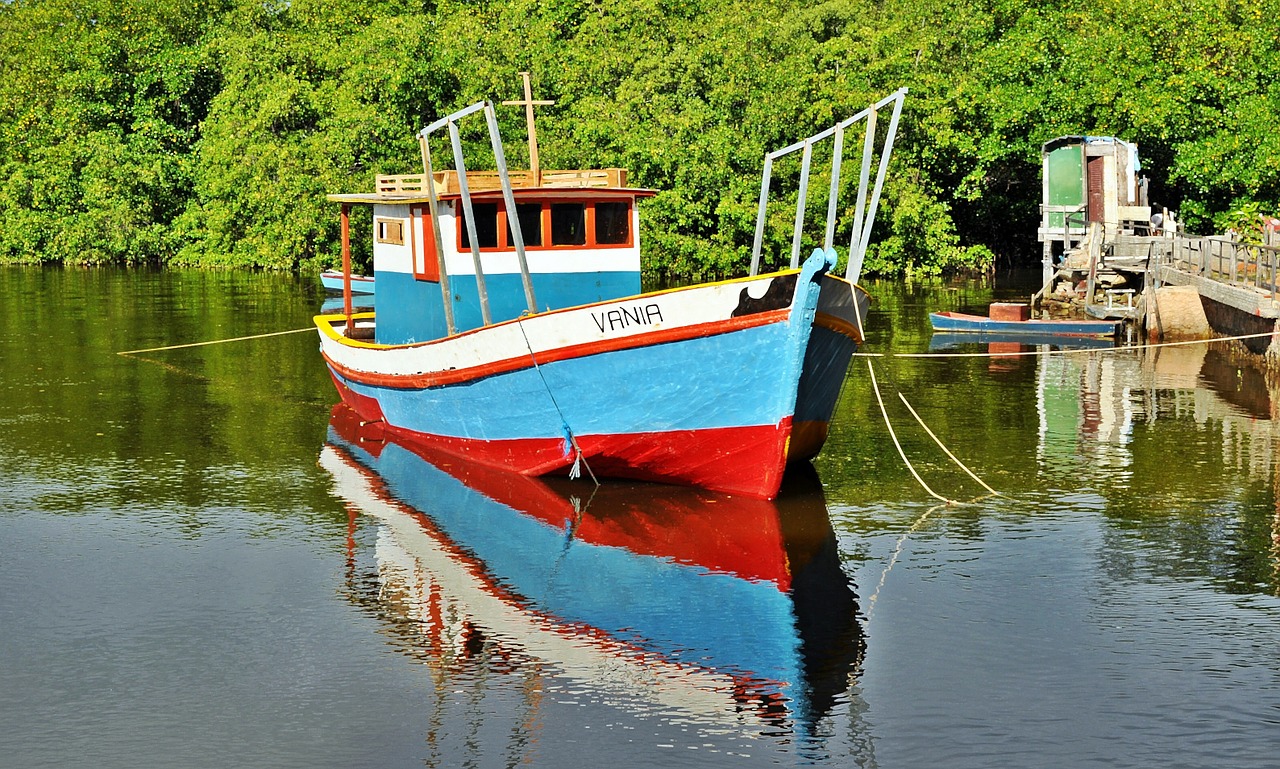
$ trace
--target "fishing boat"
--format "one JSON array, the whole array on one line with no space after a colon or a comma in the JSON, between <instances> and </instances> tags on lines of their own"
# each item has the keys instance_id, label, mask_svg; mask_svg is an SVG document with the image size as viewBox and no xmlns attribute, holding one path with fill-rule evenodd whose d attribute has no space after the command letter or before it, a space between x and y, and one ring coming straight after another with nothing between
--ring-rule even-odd
<instances>
[{"instance_id":1,"label":"fishing boat","mask_svg":"<svg viewBox=\"0 0 1280 769\"><path fill-rule=\"evenodd\" d=\"M1054 319L999 320L988 317L955 312L937 312L929 314L933 332L956 332L974 334L1023 335L1039 337L1086 337L1097 338L1116 337L1122 325L1122 321Z\"/></svg>"},{"instance_id":2,"label":"fishing boat","mask_svg":"<svg viewBox=\"0 0 1280 769\"><path fill-rule=\"evenodd\" d=\"M330 270L321 272L321 281L323 287L327 293L341 294L344 290L344 273L340 270ZM350 274L350 281L351 292L355 294L371 295L375 294L375 277L356 274Z\"/></svg>"},{"instance_id":3,"label":"fishing boat","mask_svg":"<svg viewBox=\"0 0 1280 769\"><path fill-rule=\"evenodd\" d=\"M546 481L476 464L421 444L404 444L381 423L367 423L342 403L334 408L319 464L332 475L335 494L348 503L352 548L360 525L376 525L376 562L352 577L352 594L393 627L410 632L396 645L444 674L480 650L476 637L500 648L491 654L527 662L509 671L517 676L550 668L592 697L629 709L648 707L690 721L753 732L764 722L788 732L811 732L832 708L860 667L865 649L855 593L843 572L820 483L811 466L790 474L777 501L736 497L694 488L623 482L602 486L589 496L574 496L582 487L559 478Z\"/></svg>"},{"instance_id":4,"label":"fishing boat","mask_svg":"<svg viewBox=\"0 0 1280 769\"><path fill-rule=\"evenodd\" d=\"M906 90L898 92L828 130L766 156L751 271L739 278L644 294L640 280L640 203L655 191L628 186L625 169L547 171L539 168L531 103L526 84L531 170L509 172L492 102L480 102L442 118L419 132L423 174L379 177L375 192L328 195L341 207L344 276L350 273L349 210L354 204L373 207L373 267L379 289L377 313L354 313L349 280L344 285L344 312L317 316L321 351L340 395L364 420L381 422L402 437L525 475L607 476L689 485L761 498L776 496L786 464L813 458L822 447L851 356L861 341L869 298L857 283ZM846 274L833 273L839 258L832 244L837 207L833 193L823 245L801 260L805 190L800 190L790 268L759 274L772 159L804 149L802 179L807 179L812 145L863 122L875 138L874 115L890 106L893 112L873 188L868 181L874 143L867 139ZM496 170L468 171L461 147L458 123L484 115ZM431 154L431 135L448 129L454 168L435 172ZM840 152L833 153L833 179L839 180Z\"/></svg>"}]
</instances>

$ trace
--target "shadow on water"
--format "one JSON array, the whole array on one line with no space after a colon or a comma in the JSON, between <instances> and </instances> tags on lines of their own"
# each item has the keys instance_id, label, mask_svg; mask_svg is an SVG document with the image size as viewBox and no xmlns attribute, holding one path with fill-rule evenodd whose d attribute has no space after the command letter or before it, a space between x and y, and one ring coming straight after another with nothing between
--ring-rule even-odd
<instances>
[{"instance_id":1,"label":"shadow on water","mask_svg":"<svg viewBox=\"0 0 1280 769\"><path fill-rule=\"evenodd\" d=\"M811 466L790 474L776 503L691 489L636 483L591 484L558 479L548 482L475 465L424 447L401 443L378 425L361 425L356 415L341 405L335 407L320 464L333 475L336 495L347 501L352 518L348 570L349 599L384 620L393 645L449 679L477 658L502 659L514 675L529 675L548 666L600 703L641 713L803 742L848 694L866 650L855 593L841 567L821 485ZM378 521L374 558L357 552L358 515Z\"/></svg>"}]
</instances>

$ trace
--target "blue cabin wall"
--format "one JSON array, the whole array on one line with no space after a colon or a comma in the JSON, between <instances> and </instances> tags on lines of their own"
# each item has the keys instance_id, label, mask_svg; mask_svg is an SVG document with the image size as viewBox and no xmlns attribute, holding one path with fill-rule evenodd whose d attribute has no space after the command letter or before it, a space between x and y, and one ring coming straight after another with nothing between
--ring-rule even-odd
<instances>
[{"instance_id":1,"label":"blue cabin wall","mask_svg":"<svg viewBox=\"0 0 1280 769\"><path fill-rule=\"evenodd\" d=\"M415 278L411 273L381 272L377 276L378 295L377 342L383 344L402 344L439 339L447 334L440 283ZM641 291L640 272L534 274L532 278L539 311L563 308L635 295ZM528 310L521 277L512 273L485 276L492 320L496 322L513 319ZM453 275L450 280L456 326L460 332L483 326L480 303L475 277L471 275Z\"/></svg>"}]
</instances>

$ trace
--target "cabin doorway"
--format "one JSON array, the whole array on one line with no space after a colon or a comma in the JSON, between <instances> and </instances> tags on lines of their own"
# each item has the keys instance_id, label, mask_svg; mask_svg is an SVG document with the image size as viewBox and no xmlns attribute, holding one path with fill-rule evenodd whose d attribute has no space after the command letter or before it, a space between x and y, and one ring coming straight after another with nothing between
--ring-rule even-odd
<instances>
[{"instance_id":1,"label":"cabin doorway","mask_svg":"<svg viewBox=\"0 0 1280 769\"><path fill-rule=\"evenodd\" d=\"M1105 180L1105 164L1106 158L1102 156L1087 157L1086 178L1087 200L1087 221L1091 223L1105 223L1105 198L1104 194Z\"/></svg>"}]
</instances>

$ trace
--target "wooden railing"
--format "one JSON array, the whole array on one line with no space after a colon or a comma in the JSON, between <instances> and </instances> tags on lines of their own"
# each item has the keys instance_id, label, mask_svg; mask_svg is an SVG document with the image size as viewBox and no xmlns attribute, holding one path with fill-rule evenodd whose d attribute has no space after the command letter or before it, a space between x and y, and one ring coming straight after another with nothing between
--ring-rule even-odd
<instances>
[{"instance_id":1,"label":"wooden railing","mask_svg":"<svg viewBox=\"0 0 1280 769\"><path fill-rule=\"evenodd\" d=\"M544 188L625 188L627 183L626 169L613 168L588 170L545 170L541 172L541 185L531 171L511 171L509 177L512 188L530 188L540 186ZM376 183L376 192L380 195L425 195L427 191L424 174L405 175L378 175ZM467 183L472 192L501 189L499 174L493 171L467 171ZM448 170L434 174L437 194L455 194L460 192L457 171Z\"/></svg>"},{"instance_id":2,"label":"wooden railing","mask_svg":"<svg viewBox=\"0 0 1280 769\"><path fill-rule=\"evenodd\" d=\"M1280 247L1274 246L1239 243L1225 237L1210 237L1196 238L1178 237L1169 243L1169 251L1160 255L1165 262L1191 273L1236 286L1251 286L1270 295L1274 301L1280 293Z\"/></svg>"}]
</instances>

